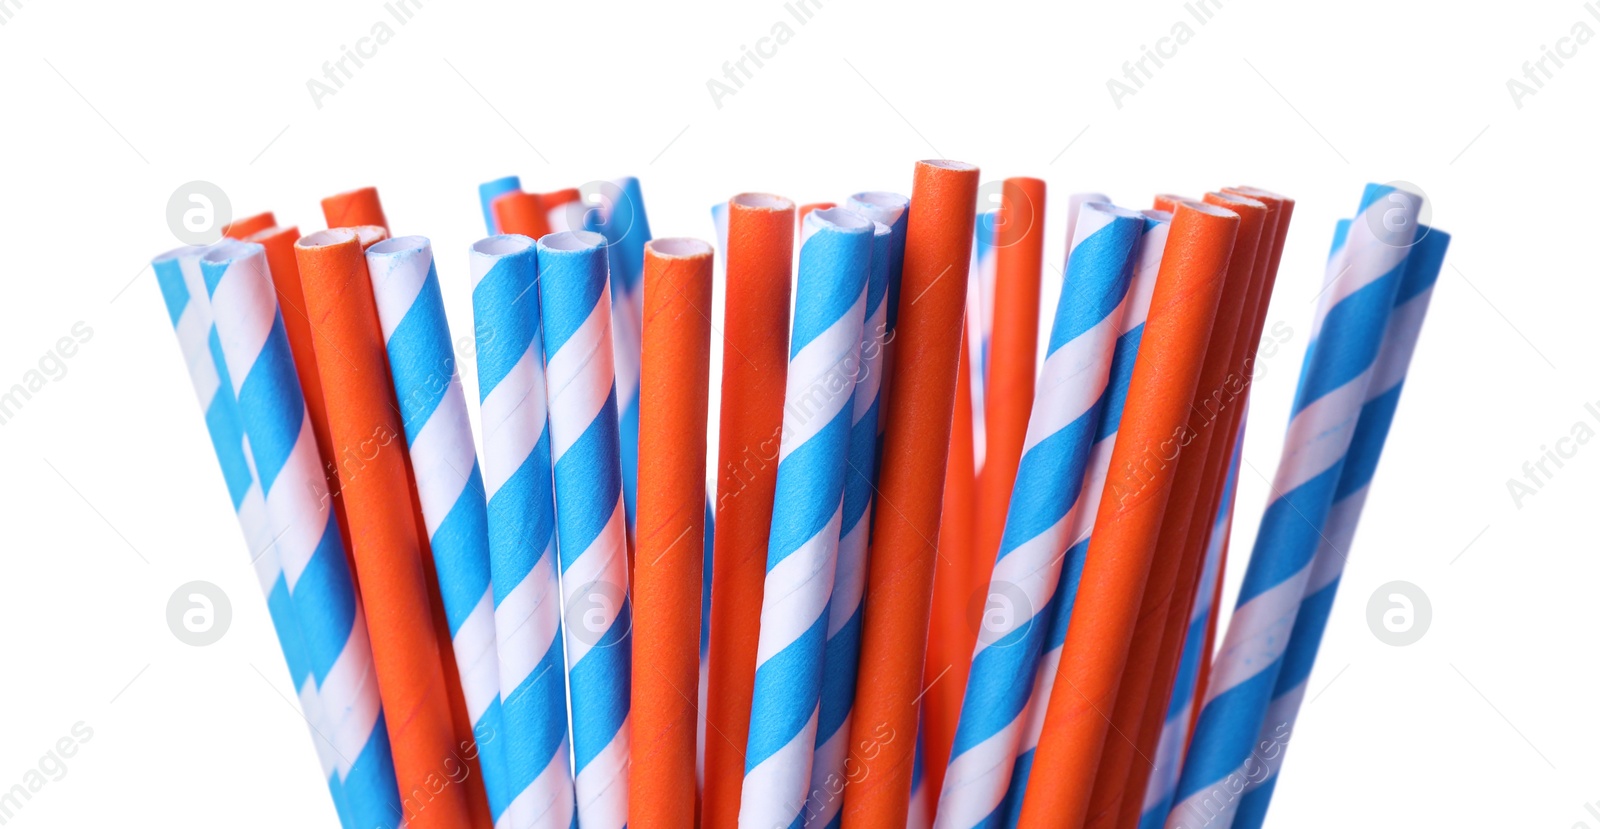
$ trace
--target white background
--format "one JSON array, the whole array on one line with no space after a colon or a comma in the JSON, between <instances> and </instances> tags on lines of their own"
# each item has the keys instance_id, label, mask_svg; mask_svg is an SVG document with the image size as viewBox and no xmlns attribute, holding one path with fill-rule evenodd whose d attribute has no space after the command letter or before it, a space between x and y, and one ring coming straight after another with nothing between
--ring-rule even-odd
<instances>
[{"instance_id":1,"label":"white background","mask_svg":"<svg viewBox=\"0 0 1600 829\"><path fill-rule=\"evenodd\" d=\"M79 320L94 332L57 378L0 429L4 564L0 574L0 790L12 786L79 720L95 735L8 826L334 825L334 818L147 260L177 244L165 222L168 195L194 178L221 185L239 216L267 209L306 232L321 227L320 196L375 183L396 231L433 237L453 329L470 333L465 249L482 231L476 184L512 172L537 191L630 173L641 177L654 234L710 236L709 205L739 191L765 190L810 203L865 189L908 190L915 159L946 156L981 164L984 180L1032 174L1050 182L1048 262L1061 263L1067 192L1097 189L1138 208L1158 192L1195 194L1227 184L1252 183L1293 196L1298 204L1269 317L1296 332L1255 389L1227 591L1234 593L1273 469L1334 219L1352 213L1365 181L1411 180L1431 197L1433 223L1455 237L1337 603L1271 819L1275 826L1390 825L1600 827L1584 804L1599 800L1594 505L1600 490L1600 448L1584 448L1519 508L1505 483L1581 420L1600 393L1594 374L1594 119L1600 44L1586 44L1518 109L1505 83L1581 20L1600 28L1578 0L1488 7L1356 1L1335 5L1229 0L1205 26L1175 2L999 5L830 0L802 27L778 4L428 2L338 93L315 107L305 83L387 14L379 3L75 3L23 0L0 31L0 227L4 227L0 388L16 382ZM168 632L163 609L176 586L201 578L233 597L234 624L218 645L192 649ZM1390 648L1368 631L1364 605L1379 584L1410 580L1432 598L1433 625L1417 645ZM1105 84L1180 19L1196 27L1193 39L1118 109ZM782 19L796 32L738 93L715 107L705 83ZM1060 277L1046 268L1047 313Z\"/></svg>"}]
</instances>

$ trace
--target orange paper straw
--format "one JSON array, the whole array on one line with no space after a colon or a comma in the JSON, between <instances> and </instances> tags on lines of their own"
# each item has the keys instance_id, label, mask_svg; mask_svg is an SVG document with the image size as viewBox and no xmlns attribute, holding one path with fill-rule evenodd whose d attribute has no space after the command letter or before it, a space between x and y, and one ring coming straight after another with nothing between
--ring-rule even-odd
<instances>
[{"instance_id":1,"label":"orange paper straw","mask_svg":"<svg viewBox=\"0 0 1600 829\"><path fill-rule=\"evenodd\" d=\"M788 361L789 301L796 207L788 199L764 194L740 194L729 201L723 364L713 567L702 826L708 829L737 829L755 669Z\"/></svg>"},{"instance_id":2,"label":"orange paper straw","mask_svg":"<svg viewBox=\"0 0 1600 829\"><path fill-rule=\"evenodd\" d=\"M1196 389L1239 222L1237 213L1192 201L1177 203L1130 387L1073 612L1035 758L1019 827L1082 826L1109 725L1105 712L1113 707L1176 470L1173 451L1183 432Z\"/></svg>"},{"instance_id":3,"label":"orange paper straw","mask_svg":"<svg viewBox=\"0 0 1600 829\"><path fill-rule=\"evenodd\" d=\"M361 596L366 607L375 670L393 750L396 775L409 826L461 829L474 825L469 786L482 787L477 776L456 783L449 772L461 769L467 747L458 745L438 642L431 618L425 569L408 481L404 436L395 406L384 343L366 265L355 231L339 228L301 238L295 249L316 350L341 487L351 531L349 546L359 572Z\"/></svg>"},{"instance_id":4,"label":"orange paper straw","mask_svg":"<svg viewBox=\"0 0 1600 829\"><path fill-rule=\"evenodd\" d=\"M351 227L358 225L377 225L388 231L388 224L375 187L365 187L322 199L321 204L328 227L332 228Z\"/></svg>"},{"instance_id":5,"label":"orange paper straw","mask_svg":"<svg viewBox=\"0 0 1600 829\"><path fill-rule=\"evenodd\" d=\"M634 572L633 682L631 692L632 765L629 774L629 825L640 827L687 827L693 825L701 583L704 553L706 431L712 287L712 249L707 243L691 239L659 239L646 243L643 278L644 296L640 412L640 466L636 568Z\"/></svg>"},{"instance_id":6,"label":"orange paper straw","mask_svg":"<svg viewBox=\"0 0 1600 829\"><path fill-rule=\"evenodd\" d=\"M955 396L933 584L932 615L929 626L925 674L924 716L924 781L934 808L948 762L977 633L974 617L968 611L974 599L986 585L991 565L984 565L974 545L975 463L972 391L967 333L963 331L958 363Z\"/></svg>"},{"instance_id":7,"label":"orange paper straw","mask_svg":"<svg viewBox=\"0 0 1600 829\"><path fill-rule=\"evenodd\" d=\"M798 210L797 217L797 225L803 225L806 216L813 211L821 209L830 209L836 207L835 202L819 202L817 203L810 203L801 205Z\"/></svg>"},{"instance_id":8,"label":"orange paper straw","mask_svg":"<svg viewBox=\"0 0 1600 829\"><path fill-rule=\"evenodd\" d=\"M538 194L515 191L495 198L490 205L500 233L525 235L536 240L551 232L547 208Z\"/></svg>"},{"instance_id":9,"label":"orange paper straw","mask_svg":"<svg viewBox=\"0 0 1600 829\"><path fill-rule=\"evenodd\" d=\"M1139 733L1162 647L1162 639L1179 573L1189 571L1189 558L1203 558L1203 551L1185 549L1197 501L1203 500L1220 465L1217 458L1230 454L1231 446L1222 447L1235 411L1242 402L1243 378L1232 370L1235 341L1253 325L1253 301L1255 253L1267 211L1265 205L1248 199L1207 194L1204 202L1238 214L1238 228L1190 410L1186 419L1186 432L1176 462L1167 509L1160 526L1155 549L1163 552L1152 560L1111 718L1113 730L1131 739ZM1107 740L1095 776L1086 827L1115 826L1135 752L1129 739Z\"/></svg>"},{"instance_id":10,"label":"orange paper straw","mask_svg":"<svg viewBox=\"0 0 1600 829\"><path fill-rule=\"evenodd\" d=\"M915 168L896 332L894 377L888 396L887 419L866 590L858 687L849 743L854 751L873 756L871 773L844 788L843 826L847 829L870 829L905 826L907 819L944 483L948 456L971 253L979 171L975 165L943 160L919 162Z\"/></svg>"},{"instance_id":11,"label":"orange paper straw","mask_svg":"<svg viewBox=\"0 0 1600 829\"><path fill-rule=\"evenodd\" d=\"M269 211L233 221L224 230L223 235L229 238L244 240L257 233L275 227L277 223L273 213Z\"/></svg>"}]
</instances>

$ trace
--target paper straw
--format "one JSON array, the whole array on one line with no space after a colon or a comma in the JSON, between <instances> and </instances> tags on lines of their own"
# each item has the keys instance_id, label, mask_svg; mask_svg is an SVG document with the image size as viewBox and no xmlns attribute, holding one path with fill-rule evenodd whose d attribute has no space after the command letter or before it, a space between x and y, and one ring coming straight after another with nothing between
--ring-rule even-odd
<instances>
[{"instance_id":1,"label":"paper straw","mask_svg":"<svg viewBox=\"0 0 1600 829\"><path fill-rule=\"evenodd\" d=\"M1240 403L1242 377L1235 372L1235 344L1255 323L1243 315L1255 313L1256 251L1267 214L1266 205L1244 197L1207 193L1204 202L1239 214L1240 221L1193 401L1171 480L1168 509L1157 534L1156 549L1167 553L1153 558L1145 584L1114 706L1110 712L1112 730L1131 738L1139 733L1161 649L1161 642L1180 569L1186 569L1188 554L1198 560L1204 550L1185 547L1201 492L1221 476L1220 456L1229 450L1229 425ZM1135 759L1135 745L1128 739L1108 739L1100 755L1086 826L1098 828L1117 821L1126 782ZM1188 613L1187 595L1179 614Z\"/></svg>"},{"instance_id":2,"label":"paper straw","mask_svg":"<svg viewBox=\"0 0 1600 829\"><path fill-rule=\"evenodd\" d=\"M479 185L478 190L479 197L487 234L492 235L508 232L502 228L495 214L493 204L500 197L508 194L521 192L520 178L514 174L492 180Z\"/></svg>"},{"instance_id":3,"label":"paper straw","mask_svg":"<svg viewBox=\"0 0 1600 829\"><path fill-rule=\"evenodd\" d=\"M540 298L535 286L538 276L534 242L526 237L505 235L483 239L472 246L470 261L484 458L482 470L487 509L489 561L493 588L499 689L505 732L503 748L507 776L506 805L501 822L510 827L537 825L570 826L576 809L570 761L555 518L540 325Z\"/></svg>"},{"instance_id":4,"label":"paper straw","mask_svg":"<svg viewBox=\"0 0 1600 829\"><path fill-rule=\"evenodd\" d=\"M896 326L895 371L883 417L887 420L877 498L895 508L877 513L870 553L857 692L850 744L877 743L879 756L870 775L846 788L842 825L850 829L904 825L907 818L932 591L937 539L955 393L959 339L951 335L960 328L965 301L979 170L975 165L941 160L916 164L906 235L906 251Z\"/></svg>"},{"instance_id":5,"label":"paper straw","mask_svg":"<svg viewBox=\"0 0 1600 829\"><path fill-rule=\"evenodd\" d=\"M324 716L304 640L277 549L270 533L266 505L245 445L243 427L219 342L214 352L215 325L198 261L205 248L188 246L156 257L152 263L228 492L245 538L248 553L266 599L270 618L311 731L315 748L342 824L350 825L330 746L319 734Z\"/></svg>"},{"instance_id":6,"label":"paper straw","mask_svg":"<svg viewBox=\"0 0 1600 829\"><path fill-rule=\"evenodd\" d=\"M264 250L259 245L229 241L209 249L199 263L213 311L221 367L239 404L239 417L266 503L268 534L275 545L303 636L321 707L321 721L314 723L333 755L344 799L344 812L351 826L398 826L401 816L390 740L374 677L374 655L369 643L368 624L347 567L343 542L322 486L323 477L272 288Z\"/></svg>"},{"instance_id":7,"label":"paper straw","mask_svg":"<svg viewBox=\"0 0 1600 829\"><path fill-rule=\"evenodd\" d=\"M568 680L571 688L574 764L579 823L587 829L607 829L626 825L628 813L626 776L630 757L629 707L631 620L628 598L627 546L622 497L616 391L612 356L611 315L604 236L590 232L573 231L550 234L538 241L539 291L542 309L548 407L566 626Z\"/></svg>"},{"instance_id":8,"label":"paper straw","mask_svg":"<svg viewBox=\"0 0 1600 829\"><path fill-rule=\"evenodd\" d=\"M379 243L366 250L366 260L422 511L472 729L479 741L479 756L493 819L499 820L507 802L503 741L494 739L503 729L483 486L430 243L423 237L411 236Z\"/></svg>"},{"instance_id":9,"label":"paper straw","mask_svg":"<svg viewBox=\"0 0 1600 829\"><path fill-rule=\"evenodd\" d=\"M932 825L935 794L928 783L926 772L924 731L919 729L913 763L911 790L908 807L907 829L926 829Z\"/></svg>"},{"instance_id":10,"label":"paper straw","mask_svg":"<svg viewBox=\"0 0 1600 829\"><path fill-rule=\"evenodd\" d=\"M539 203L544 207L546 214L546 221L551 232L557 232L584 229L583 219L590 212L584 204L579 188L566 188L538 195Z\"/></svg>"},{"instance_id":11,"label":"paper straw","mask_svg":"<svg viewBox=\"0 0 1600 829\"><path fill-rule=\"evenodd\" d=\"M712 248L698 239L675 238L650 241L644 249L641 393L638 424L641 456L649 462L640 468L638 528L633 602L637 625L633 642L634 681L631 693L632 740L637 747L629 774L630 826L694 826L696 703L690 692L699 680L700 605L704 559L706 421L709 380Z\"/></svg>"},{"instance_id":12,"label":"paper straw","mask_svg":"<svg viewBox=\"0 0 1600 829\"><path fill-rule=\"evenodd\" d=\"M296 243L296 254L316 348L333 443L343 451L337 462L361 593L369 616L373 658L385 709L393 715L389 721L397 777L409 826L462 827L471 825L469 783L434 789L441 762L457 756L457 741L437 635L430 621L427 581L407 474L406 458L377 309L356 232L346 229L313 233Z\"/></svg>"},{"instance_id":13,"label":"paper straw","mask_svg":"<svg viewBox=\"0 0 1600 829\"><path fill-rule=\"evenodd\" d=\"M1372 368L1372 375L1344 464L1285 653L1266 719L1258 737L1270 740L1292 733L1364 504L1403 389L1404 382L1450 238L1448 234L1419 225L1415 243L1409 251L1381 347ZM1251 829L1262 826L1281 770L1285 751L1281 750L1265 758L1266 772L1251 778L1232 826Z\"/></svg>"},{"instance_id":14,"label":"paper straw","mask_svg":"<svg viewBox=\"0 0 1600 829\"><path fill-rule=\"evenodd\" d=\"M325 198L320 202L329 228L353 227L359 225L372 225L381 227L387 232L388 224L375 187L365 187Z\"/></svg>"},{"instance_id":15,"label":"paper straw","mask_svg":"<svg viewBox=\"0 0 1600 829\"><path fill-rule=\"evenodd\" d=\"M842 515L832 594L829 604L825 658L813 764L811 774L812 824L829 826L844 803L836 793L848 782L849 722L855 694L862 605L876 468L878 424L882 386L884 333L887 327L886 297L896 239L890 225L875 221L866 290L865 313L851 379L855 385L848 439Z\"/></svg>"},{"instance_id":16,"label":"paper straw","mask_svg":"<svg viewBox=\"0 0 1600 829\"><path fill-rule=\"evenodd\" d=\"M885 298L885 317L882 330L877 333L877 339L883 352L879 396L877 452L881 460L883 436L886 424L884 409L892 386L896 328L904 262L906 229L909 213L909 198L900 194L882 191L866 191L852 195L844 205L846 209L889 227L891 236L887 257L888 279Z\"/></svg>"},{"instance_id":17,"label":"paper straw","mask_svg":"<svg viewBox=\"0 0 1600 829\"><path fill-rule=\"evenodd\" d=\"M1093 192L1081 192L1068 195L1066 234L1066 248L1070 253L1075 237L1075 231L1082 206L1088 203L1111 203L1112 199L1105 194ZM1157 206L1164 212L1172 212L1168 209Z\"/></svg>"},{"instance_id":18,"label":"paper straw","mask_svg":"<svg viewBox=\"0 0 1600 829\"><path fill-rule=\"evenodd\" d=\"M1187 419L1221 290L1228 257L1239 220L1235 213L1196 202L1182 202L1174 213L1144 332L1142 349L1135 366L1081 580L1031 773L1034 780L1051 780L1053 785L1028 786L1018 826L1077 825L1084 820L1093 777L1109 724L1102 712L1112 707L1172 480L1172 466L1160 457Z\"/></svg>"},{"instance_id":19,"label":"paper straw","mask_svg":"<svg viewBox=\"0 0 1600 829\"><path fill-rule=\"evenodd\" d=\"M275 227L277 223L274 214L270 211L235 220L224 228L223 235L228 238L244 240L256 233Z\"/></svg>"},{"instance_id":20,"label":"paper straw","mask_svg":"<svg viewBox=\"0 0 1600 829\"><path fill-rule=\"evenodd\" d=\"M548 212L541 198L536 194L517 191L504 194L493 199L490 206L496 228L495 233L523 235L536 239L551 232Z\"/></svg>"},{"instance_id":21,"label":"paper straw","mask_svg":"<svg viewBox=\"0 0 1600 829\"><path fill-rule=\"evenodd\" d=\"M1269 701L1310 572L1323 524L1328 514L1405 264L1406 255L1415 236L1419 198L1382 185L1369 185L1350 229L1339 274L1330 285L1313 322L1310 355L1294 403L1282 458L1226 637L1214 663L1206 698L1185 758L1168 827L1189 825L1200 815L1228 826L1239 803L1228 782L1251 759L1256 736L1267 718ZM1406 212L1396 231L1385 213L1398 209ZM1218 800L1213 790L1222 785L1226 796Z\"/></svg>"},{"instance_id":22,"label":"paper straw","mask_svg":"<svg viewBox=\"0 0 1600 829\"><path fill-rule=\"evenodd\" d=\"M1177 779L1194 707L1194 690L1200 664L1210 655L1204 652L1205 633L1213 615L1213 594L1220 574L1221 554L1227 538L1243 443L1242 438L1236 442L1224 484L1222 501L1214 516L1210 541L1197 587L1197 599L1187 617L1179 665L1154 754L1149 756L1153 767L1145 789L1138 821L1138 829L1160 829L1164 825Z\"/></svg>"},{"instance_id":23,"label":"paper straw","mask_svg":"<svg viewBox=\"0 0 1600 829\"><path fill-rule=\"evenodd\" d=\"M1079 500L1086 507L1075 512L1067 536L1069 544L1048 614L1049 631L1026 709L1015 761L1005 799L1005 824L1008 828L1017 824L1039 739L1081 578L1085 556L1091 537L1096 511L1087 505L1098 505L1102 495L1150 305L1168 235L1172 214L1160 211L1141 211L1144 226L1119 326L1120 332L1111 361L1102 411Z\"/></svg>"},{"instance_id":24,"label":"paper straw","mask_svg":"<svg viewBox=\"0 0 1600 829\"><path fill-rule=\"evenodd\" d=\"M741 827L787 826L812 814L810 782L823 680L824 650L830 628L829 608L843 517L843 500L852 429L854 392L861 369L859 353L875 224L842 209L818 209L806 219L800 255L772 520L740 816Z\"/></svg>"},{"instance_id":25,"label":"paper straw","mask_svg":"<svg viewBox=\"0 0 1600 829\"><path fill-rule=\"evenodd\" d=\"M1265 205L1266 210L1252 268L1252 283L1241 318L1243 326L1234 342L1222 390L1209 410L1220 409L1222 415L1214 441L1206 457L1205 468L1182 550L1182 556L1160 639L1159 650L1139 726L1133 737L1137 756L1153 758L1162 738L1185 645L1191 609L1200 604L1198 582L1207 566L1213 523L1209 518L1219 511L1232 453L1220 449L1237 444L1255 370L1255 359L1276 274L1272 269L1273 251L1282 240L1294 201L1259 190L1226 188L1218 199L1244 196ZM1144 812L1144 799L1130 794L1146 792L1153 769L1149 762L1132 761L1125 781L1118 825L1134 825Z\"/></svg>"},{"instance_id":26,"label":"paper straw","mask_svg":"<svg viewBox=\"0 0 1600 829\"><path fill-rule=\"evenodd\" d=\"M738 825L758 642L767 549L775 492L775 470L782 427L788 352L783 332L788 332L794 213L794 203L777 196L747 193L735 196L728 202L728 231L719 442L707 721L708 736L702 822L707 829L730 829Z\"/></svg>"},{"instance_id":27,"label":"paper straw","mask_svg":"<svg viewBox=\"0 0 1600 829\"><path fill-rule=\"evenodd\" d=\"M837 206L834 202L828 201L800 205L798 209L797 220L802 233L804 232L804 223L807 216L811 213L818 210L832 209Z\"/></svg>"},{"instance_id":28,"label":"paper straw","mask_svg":"<svg viewBox=\"0 0 1600 829\"><path fill-rule=\"evenodd\" d=\"M969 379L972 402L972 427L974 435L975 469L981 469L986 460L986 417L989 350L992 336L994 287L997 279L997 230L1001 221L999 209L990 209L976 215L974 227L971 279L968 284L966 319L966 352L971 367ZM983 572L974 574L978 585L987 581L988 562L973 562L975 568Z\"/></svg>"},{"instance_id":29,"label":"paper straw","mask_svg":"<svg viewBox=\"0 0 1600 829\"><path fill-rule=\"evenodd\" d=\"M1012 503L989 584L983 625L975 646L960 720L936 817L936 827L979 826L999 809L1009 784L1028 697L1049 628L1050 613L1075 513L1082 509L1082 485L1100 419L1144 219L1139 213L1097 203L1080 212L1076 251L1069 261L1015 481Z\"/></svg>"}]
</instances>

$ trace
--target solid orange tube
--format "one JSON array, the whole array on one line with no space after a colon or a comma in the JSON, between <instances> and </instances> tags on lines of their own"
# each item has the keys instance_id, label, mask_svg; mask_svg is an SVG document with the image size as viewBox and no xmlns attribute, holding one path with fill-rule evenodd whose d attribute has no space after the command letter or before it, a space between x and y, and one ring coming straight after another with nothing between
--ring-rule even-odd
<instances>
[{"instance_id":1,"label":"solid orange tube","mask_svg":"<svg viewBox=\"0 0 1600 829\"><path fill-rule=\"evenodd\" d=\"M268 211L256 215L235 220L224 229L223 235L229 238L244 240L253 235L262 231L274 228L277 223L273 213Z\"/></svg>"},{"instance_id":2,"label":"solid orange tube","mask_svg":"<svg viewBox=\"0 0 1600 829\"><path fill-rule=\"evenodd\" d=\"M951 750L977 632L969 607L974 597L986 588L991 565L983 564L974 545L975 461L973 403L967 335L964 330L959 353L954 407L935 564L931 620L929 624L923 702L926 707L922 720L925 779L931 802L935 807Z\"/></svg>"},{"instance_id":3,"label":"solid orange tube","mask_svg":"<svg viewBox=\"0 0 1600 829\"><path fill-rule=\"evenodd\" d=\"M868 570L857 689L849 743L854 753L872 757L871 773L844 788L843 826L850 829L905 826L907 818L943 495L972 244L979 172L975 165L943 160L918 162L914 174L896 332L894 378L891 382Z\"/></svg>"},{"instance_id":4,"label":"solid orange tube","mask_svg":"<svg viewBox=\"0 0 1600 829\"><path fill-rule=\"evenodd\" d=\"M295 249L311 326L319 334L314 342L350 532L347 543L358 569L360 593L365 606L374 665L393 752L396 776L409 825L441 829L473 826L469 785L482 785L477 777L460 784L437 785L459 762L463 748L457 745L442 661L431 616L423 558L408 481L404 433L398 419L384 343L364 257L354 230L321 231L301 239Z\"/></svg>"},{"instance_id":5,"label":"solid orange tube","mask_svg":"<svg viewBox=\"0 0 1600 829\"><path fill-rule=\"evenodd\" d=\"M1081 826L1087 815L1092 787L1110 724L1105 714L1114 705L1177 466L1170 462L1190 414L1240 218L1233 212L1192 201L1177 203L1124 409L1073 612L1035 758L1019 827Z\"/></svg>"},{"instance_id":6,"label":"solid orange tube","mask_svg":"<svg viewBox=\"0 0 1600 829\"><path fill-rule=\"evenodd\" d=\"M784 198L762 194L740 194L729 201L723 358L708 677L702 826L708 829L737 828L752 697L788 361L789 300L795 221L795 204Z\"/></svg>"},{"instance_id":7,"label":"solid orange tube","mask_svg":"<svg viewBox=\"0 0 1600 829\"><path fill-rule=\"evenodd\" d=\"M375 225L388 230L388 223L375 188L365 187L332 196L322 199L321 204L328 227L332 228L351 227L359 225Z\"/></svg>"},{"instance_id":8,"label":"solid orange tube","mask_svg":"<svg viewBox=\"0 0 1600 829\"><path fill-rule=\"evenodd\" d=\"M525 235L536 240L551 232L546 206L538 194L515 191L495 198L490 205L500 233Z\"/></svg>"},{"instance_id":9,"label":"solid orange tube","mask_svg":"<svg viewBox=\"0 0 1600 829\"><path fill-rule=\"evenodd\" d=\"M1214 320L1173 475L1167 509L1160 526L1155 549L1162 551L1151 563L1127 655L1126 665L1111 715L1112 729L1131 738L1138 735L1162 648L1162 639L1180 571L1187 571L1190 551L1185 548L1197 503L1209 489L1207 473L1211 471L1243 391L1243 378L1230 371L1235 344L1254 322L1244 318L1251 297L1256 248L1266 214L1266 207L1257 201L1208 194L1204 202L1239 214L1239 223ZM1095 777L1086 827L1114 826L1135 754L1134 744L1125 738L1106 741Z\"/></svg>"},{"instance_id":10,"label":"solid orange tube","mask_svg":"<svg viewBox=\"0 0 1600 829\"><path fill-rule=\"evenodd\" d=\"M630 713L632 763L629 773L629 825L642 828L693 826L700 614L705 506L705 473L712 286L712 248L694 239L659 239L646 243L643 276L644 294L640 406L640 463L637 552L633 592L633 678Z\"/></svg>"}]
</instances>

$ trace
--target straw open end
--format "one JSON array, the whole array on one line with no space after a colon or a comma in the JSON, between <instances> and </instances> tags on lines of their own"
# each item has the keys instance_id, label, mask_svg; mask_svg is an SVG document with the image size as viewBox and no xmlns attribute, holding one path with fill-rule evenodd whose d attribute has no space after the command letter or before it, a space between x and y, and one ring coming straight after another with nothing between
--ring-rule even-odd
<instances>
[{"instance_id":1,"label":"straw open end","mask_svg":"<svg viewBox=\"0 0 1600 829\"><path fill-rule=\"evenodd\" d=\"M297 248L311 250L347 243L358 238L357 232L350 228L335 228L326 230L314 232L303 237L295 244Z\"/></svg>"},{"instance_id":2,"label":"straw open end","mask_svg":"<svg viewBox=\"0 0 1600 829\"><path fill-rule=\"evenodd\" d=\"M791 211L795 209L795 204L789 199L776 195L764 193L742 193L732 197L729 203L743 208L770 211Z\"/></svg>"},{"instance_id":3,"label":"straw open end","mask_svg":"<svg viewBox=\"0 0 1600 829\"><path fill-rule=\"evenodd\" d=\"M683 237L654 239L646 244L647 250L659 257L671 259L689 259L712 255L712 246L708 243L698 239Z\"/></svg>"},{"instance_id":4,"label":"straw open end","mask_svg":"<svg viewBox=\"0 0 1600 829\"><path fill-rule=\"evenodd\" d=\"M597 247L603 247L606 243L605 237L598 233L587 231L579 230L575 231L562 231L546 235L539 240L539 246L555 251L581 251Z\"/></svg>"}]
</instances>

